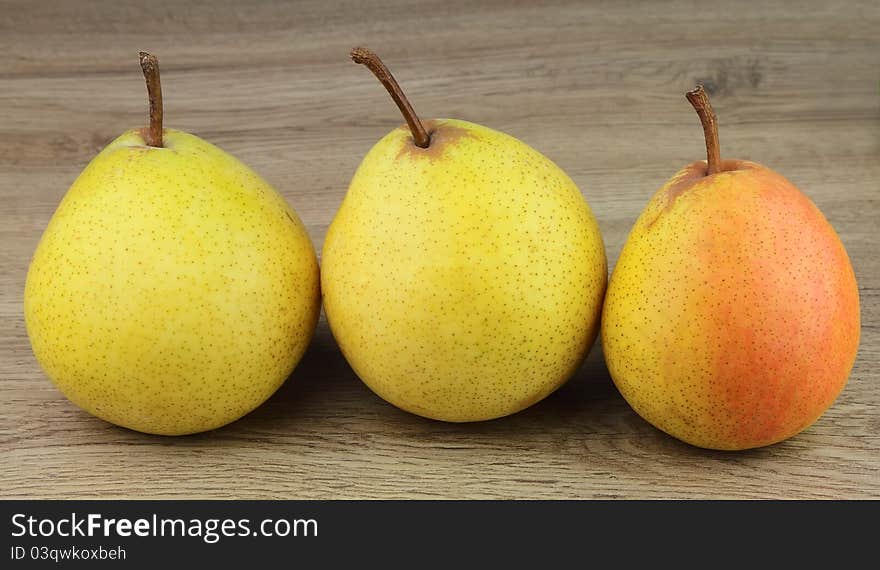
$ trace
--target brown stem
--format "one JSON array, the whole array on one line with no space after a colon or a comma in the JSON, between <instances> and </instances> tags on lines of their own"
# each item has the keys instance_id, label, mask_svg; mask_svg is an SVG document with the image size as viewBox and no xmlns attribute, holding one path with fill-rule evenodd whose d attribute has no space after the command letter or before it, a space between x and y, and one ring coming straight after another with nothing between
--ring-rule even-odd
<instances>
[{"instance_id":1,"label":"brown stem","mask_svg":"<svg viewBox=\"0 0 880 570\"><path fill-rule=\"evenodd\" d=\"M702 85L698 85L695 89L686 93L686 97L699 115L703 128L707 151L707 159L708 165L707 176L721 171L721 163L719 141L717 123L717 117L714 112Z\"/></svg>"},{"instance_id":2,"label":"brown stem","mask_svg":"<svg viewBox=\"0 0 880 570\"><path fill-rule=\"evenodd\" d=\"M389 70L377 55L369 49L357 47L351 50L350 55L353 62L367 66L385 87L397 105L411 130L415 144L421 148L427 148L430 143L430 137L412 107L399 85Z\"/></svg>"},{"instance_id":3,"label":"brown stem","mask_svg":"<svg viewBox=\"0 0 880 570\"><path fill-rule=\"evenodd\" d=\"M150 123L145 136L147 145L157 147L163 147L163 110L162 95L158 62L155 56L145 52L139 52L140 63L146 82L149 101L149 113Z\"/></svg>"}]
</instances>

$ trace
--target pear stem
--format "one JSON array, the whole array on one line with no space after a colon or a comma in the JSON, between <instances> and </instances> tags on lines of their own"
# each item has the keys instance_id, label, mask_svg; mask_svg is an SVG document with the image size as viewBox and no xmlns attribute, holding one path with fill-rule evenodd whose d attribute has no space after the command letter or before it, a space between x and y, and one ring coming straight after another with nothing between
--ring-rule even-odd
<instances>
[{"instance_id":1,"label":"pear stem","mask_svg":"<svg viewBox=\"0 0 880 570\"><path fill-rule=\"evenodd\" d=\"M430 137L402 90L390 71L376 54L367 48L357 47L351 50L350 57L356 63L364 65L370 70L385 87L400 110L412 133L415 144L421 148L428 148L430 141Z\"/></svg>"},{"instance_id":2,"label":"pear stem","mask_svg":"<svg viewBox=\"0 0 880 570\"><path fill-rule=\"evenodd\" d=\"M696 88L686 93L686 97L698 114L703 128L707 151L707 158L708 166L707 175L711 175L721 171L721 163L719 141L717 123L717 117L714 112L702 85L698 85Z\"/></svg>"},{"instance_id":3,"label":"pear stem","mask_svg":"<svg viewBox=\"0 0 880 570\"><path fill-rule=\"evenodd\" d=\"M146 82L149 101L149 116L150 122L149 127L145 131L145 141L149 146L158 147L163 147L163 107L159 68L157 58L153 55L143 51L139 53L140 63Z\"/></svg>"}]
</instances>

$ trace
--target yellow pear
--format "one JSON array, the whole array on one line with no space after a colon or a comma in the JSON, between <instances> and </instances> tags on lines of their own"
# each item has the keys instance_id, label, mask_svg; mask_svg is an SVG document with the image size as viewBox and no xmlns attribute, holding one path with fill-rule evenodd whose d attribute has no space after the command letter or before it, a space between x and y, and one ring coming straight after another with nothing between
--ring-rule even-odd
<instances>
[{"instance_id":1,"label":"yellow pear","mask_svg":"<svg viewBox=\"0 0 880 570\"><path fill-rule=\"evenodd\" d=\"M355 62L365 64L377 75L399 106L408 124L387 134L367 153L327 234L322 255L322 287L325 311L333 334L353 370L377 394L394 405L421 416L453 422L486 420L512 414L537 402L562 385L580 365L595 339L607 273L603 242L594 216L573 181L549 159L512 136L461 120L441 119L421 122L387 69L373 52L360 48L351 51Z\"/></svg>"},{"instance_id":2,"label":"yellow pear","mask_svg":"<svg viewBox=\"0 0 880 570\"><path fill-rule=\"evenodd\" d=\"M696 162L681 170L656 193L632 229L611 277L602 320L602 343L610 373L623 396L642 417L660 429L690 444L711 449L738 450L770 445L797 434L818 419L843 389L856 356L860 327L858 286L845 247L817 207L790 182L765 166L749 161L720 159L716 119L704 91L700 87L687 95L701 117L706 138L708 160Z\"/></svg>"},{"instance_id":3,"label":"yellow pear","mask_svg":"<svg viewBox=\"0 0 880 570\"><path fill-rule=\"evenodd\" d=\"M162 106L157 63L153 55L140 54L150 97L150 128L127 131L95 157L70 188L52 218L36 250L27 277L24 300L27 329L36 358L57 387L76 405L109 422L143 432L172 435L200 432L227 424L256 408L282 384L302 356L315 329L320 305L318 268L312 243L296 214L267 182L231 155L191 134L162 128Z\"/></svg>"}]
</instances>

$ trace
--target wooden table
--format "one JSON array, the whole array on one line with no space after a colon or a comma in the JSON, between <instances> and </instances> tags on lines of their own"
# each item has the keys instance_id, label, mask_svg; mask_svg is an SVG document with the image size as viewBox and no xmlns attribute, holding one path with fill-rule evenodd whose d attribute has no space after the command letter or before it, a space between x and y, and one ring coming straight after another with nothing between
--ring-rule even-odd
<instances>
[{"instance_id":1,"label":"wooden table","mask_svg":"<svg viewBox=\"0 0 880 570\"><path fill-rule=\"evenodd\" d=\"M139 498L832 498L880 497L880 264L877 247L880 175L880 3L818 0L789 6L732 8L725 2L603 3L556 2L387 2L367 10L358 2L117 2L40 3L0 1L0 239L0 314L3 330L0 348L0 497ZM126 128L145 124L146 102L136 51L150 49L161 59L167 125L195 133L242 158L278 188L304 219L317 248L361 158L375 141L402 121L391 101L369 73L348 61L348 48L360 43L383 54L423 117L446 116L475 121L515 135L551 157L576 180L599 219L612 265L632 224L652 193L680 166L704 156L701 127L682 93L698 82L706 84L720 118L723 155L761 161L786 176L814 200L836 228L850 253L860 283L863 325L860 352L848 386L837 402L814 426L787 442L750 452L726 453L697 450L660 433L632 412L609 380L598 346L571 382L547 400L515 416L480 424L450 425L408 415L379 400L351 373L322 321L308 355L282 389L256 412L223 429L192 437L166 438L134 433L97 420L71 405L49 382L32 357L22 318L22 289L29 258L58 201L91 157Z\"/></svg>"}]
</instances>

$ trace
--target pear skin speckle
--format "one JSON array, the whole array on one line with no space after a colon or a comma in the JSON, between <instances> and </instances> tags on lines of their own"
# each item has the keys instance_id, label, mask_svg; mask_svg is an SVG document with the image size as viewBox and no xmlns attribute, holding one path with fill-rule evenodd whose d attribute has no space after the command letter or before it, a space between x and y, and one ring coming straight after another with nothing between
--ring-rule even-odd
<instances>
[{"instance_id":1,"label":"pear skin speckle","mask_svg":"<svg viewBox=\"0 0 880 570\"><path fill-rule=\"evenodd\" d=\"M55 385L76 405L109 422L147 433L175 435L205 431L225 425L256 408L282 384L302 356L315 330L320 306L318 267L312 243L297 216L270 185L234 157L193 135L166 128L164 148L146 147L139 129L127 132L111 143L88 166L70 188L47 227L31 262L25 289L25 319L34 354Z\"/></svg>"},{"instance_id":2,"label":"pear skin speckle","mask_svg":"<svg viewBox=\"0 0 880 570\"><path fill-rule=\"evenodd\" d=\"M463 121L445 119L426 122L432 141L427 150L416 147L407 128L395 129L375 145L362 162L326 237L322 258L322 287L328 323L342 351L359 377L382 398L407 411L430 418L454 422L486 420L512 414L539 401L563 384L582 362L596 336L607 274L604 246L594 216L572 180L546 157L514 138L491 129Z\"/></svg>"}]
</instances>

